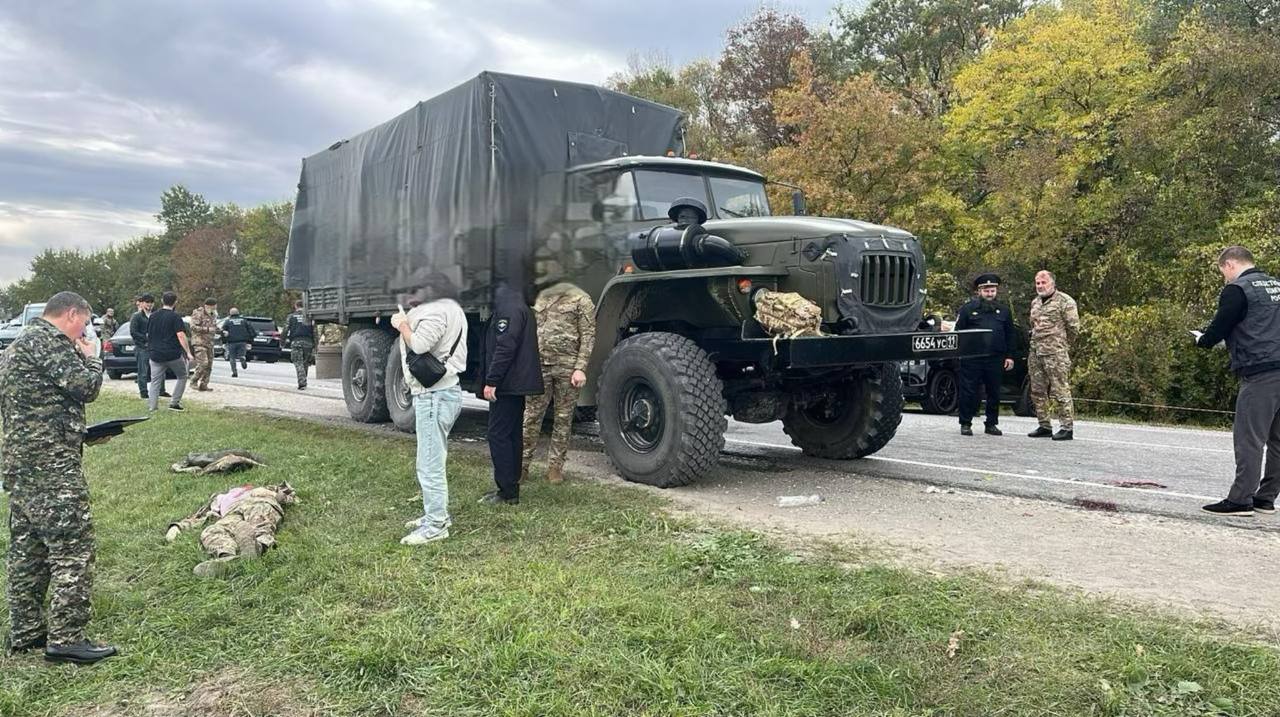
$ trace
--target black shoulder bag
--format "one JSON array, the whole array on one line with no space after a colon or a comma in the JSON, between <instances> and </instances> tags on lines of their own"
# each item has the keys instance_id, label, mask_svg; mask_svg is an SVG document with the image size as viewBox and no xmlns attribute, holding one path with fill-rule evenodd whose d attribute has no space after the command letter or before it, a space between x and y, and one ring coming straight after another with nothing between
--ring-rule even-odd
<instances>
[{"instance_id":1,"label":"black shoulder bag","mask_svg":"<svg viewBox=\"0 0 1280 717\"><path fill-rule=\"evenodd\" d=\"M439 382L447 373L446 364L456 350L464 332L460 331L451 348L448 355L441 359L429 352L420 354L410 350L405 358L409 371L418 382L425 388L429 388Z\"/></svg>"}]
</instances>

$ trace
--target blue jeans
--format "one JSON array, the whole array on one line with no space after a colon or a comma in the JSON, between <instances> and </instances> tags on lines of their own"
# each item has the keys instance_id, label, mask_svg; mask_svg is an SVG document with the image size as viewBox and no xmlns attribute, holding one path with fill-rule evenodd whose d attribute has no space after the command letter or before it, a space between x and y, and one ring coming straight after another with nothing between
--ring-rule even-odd
<instances>
[{"instance_id":1,"label":"blue jeans","mask_svg":"<svg viewBox=\"0 0 1280 717\"><path fill-rule=\"evenodd\" d=\"M461 411L462 397L461 389L455 386L450 388L424 392L413 396L416 418L417 451L416 460L416 475L422 491L423 511L426 526L443 527L448 519L448 490L446 476L447 442L449 434Z\"/></svg>"},{"instance_id":2,"label":"blue jeans","mask_svg":"<svg viewBox=\"0 0 1280 717\"><path fill-rule=\"evenodd\" d=\"M149 355L147 349L135 346L136 372L137 381L140 394L143 398L147 397L150 380Z\"/></svg>"},{"instance_id":3,"label":"blue jeans","mask_svg":"<svg viewBox=\"0 0 1280 717\"><path fill-rule=\"evenodd\" d=\"M249 344L245 342L234 342L225 344L225 351L226 357L231 366L233 374L237 372L238 366L236 365L238 361L243 363L246 358Z\"/></svg>"}]
</instances>

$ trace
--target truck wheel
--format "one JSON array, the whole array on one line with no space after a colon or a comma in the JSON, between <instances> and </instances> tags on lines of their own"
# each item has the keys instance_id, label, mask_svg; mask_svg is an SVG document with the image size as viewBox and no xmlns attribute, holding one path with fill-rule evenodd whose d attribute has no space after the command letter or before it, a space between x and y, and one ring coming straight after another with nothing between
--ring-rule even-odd
<instances>
[{"instance_id":1,"label":"truck wheel","mask_svg":"<svg viewBox=\"0 0 1280 717\"><path fill-rule=\"evenodd\" d=\"M403 432L412 433L416 431L416 414L411 395L403 376L403 369L401 361L402 341L393 341L385 366L385 384L386 402L390 419L397 429Z\"/></svg>"},{"instance_id":2,"label":"truck wheel","mask_svg":"<svg viewBox=\"0 0 1280 717\"><path fill-rule=\"evenodd\" d=\"M950 414L958 409L958 378L955 371L947 368L940 368L930 371L924 394L920 401L922 410L926 413L933 414Z\"/></svg>"},{"instance_id":3,"label":"truck wheel","mask_svg":"<svg viewBox=\"0 0 1280 717\"><path fill-rule=\"evenodd\" d=\"M390 418L386 401L385 370L393 339L391 334L374 329L362 329L353 333L344 348L342 359L342 377L344 398L350 415L356 421L367 423L387 422Z\"/></svg>"},{"instance_id":4,"label":"truck wheel","mask_svg":"<svg viewBox=\"0 0 1280 717\"><path fill-rule=\"evenodd\" d=\"M107 374L110 379L115 380L121 380L124 375L122 371L116 370L107 370Z\"/></svg>"},{"instance_id":5,"label":"truck wheel","mask_svg":"<svg viewBox=\"0 0 1280 717\"><path fill-rule=\"evenodd\" d=\"M1035 417L1035 410L1030 397L1029 379L1024 379L1021 391L1013 409L1015 415L1021 417Z\"/></svg>"},{"instance_id":6,"label":"truck wheel","mask_svg":"<svg viewBox=\"0 0 1280 717\"><path fill-rule=\"evenodd\" d=\"M884 447L892 439L901 420L903 402L901 378L896 363L885 363L866 371L860 378L836 385L820 399L805 406L799 406L793 402L782 417L784 430L794 445L802 449L805 455L831 459L847 459L860 458L874 453Z\"/></svg>"},{"instance_id":7,"label":"truck wheel","mask_svg":"<svg viewBox=\"0 0 1280 717\"><path fill-rule=\"evenodd\" d=\"M602 440L611 463L625 479L664 488L689 484L710 471L717 463L727 426L726 407L722 385L707 354L688 338L662 331L629 337L613 349L602 370L597 406Z\"/></svg>"}]
</instances>

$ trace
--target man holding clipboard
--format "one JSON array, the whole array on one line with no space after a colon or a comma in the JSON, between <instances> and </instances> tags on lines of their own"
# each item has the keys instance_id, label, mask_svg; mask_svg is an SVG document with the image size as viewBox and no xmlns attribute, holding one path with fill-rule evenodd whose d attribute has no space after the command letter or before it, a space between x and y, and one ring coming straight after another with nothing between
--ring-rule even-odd
<instances>
[{"instance_id":1,"label":"man holding clipboard","mask_svg":"<svg viewBox=\"0 0 1280 717\"><path fill-rule=\"evenodd\" d=\"M46 661L89 664L116 654L116 648L88 642L85 631L89 618L94 544L87 483L82 472L82 453L85 440L85 404L98 398L104 368L84 330L92 315L89 302L73 292L60 292L48 300L43 313L18 337L0 359L0 418L3 422L4 439L0 467L10 498L10 544L8 558L8 602L11 626L8 649L11 655L43 648ZM52 587L48 611L43 603Z\"/></svg>"}]
</instances>

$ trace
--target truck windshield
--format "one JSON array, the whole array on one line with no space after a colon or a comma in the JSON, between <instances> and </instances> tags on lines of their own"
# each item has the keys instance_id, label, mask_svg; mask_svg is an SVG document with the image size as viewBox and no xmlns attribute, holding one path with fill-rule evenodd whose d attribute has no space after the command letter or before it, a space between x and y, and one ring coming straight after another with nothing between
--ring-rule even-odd
<instances>
[{"instance_id":1,"label":"truck windshield","mask_svg":"<svg viewBox=\"0 0 1280 717\"><path fill-rule=\"evenodd\" d=\"M733 217L758 217L771 215L763 184L759 181L714 175L709 177L713 197L719 215Z\"/></svg>"},{"instance_id":2,"label":"truck windshield","mask_svg":"<svg viewBox=\"0 0 1280 717\"><path fill-rule=\"evenodd\" d=\"M649 170L638 170L634 172L641 213L641 220L656 220L666 218L671 205L676 199L686 197L694 198L710 206L706 194L706 187L703 175Z\"/></svg>"}]
</instances>

